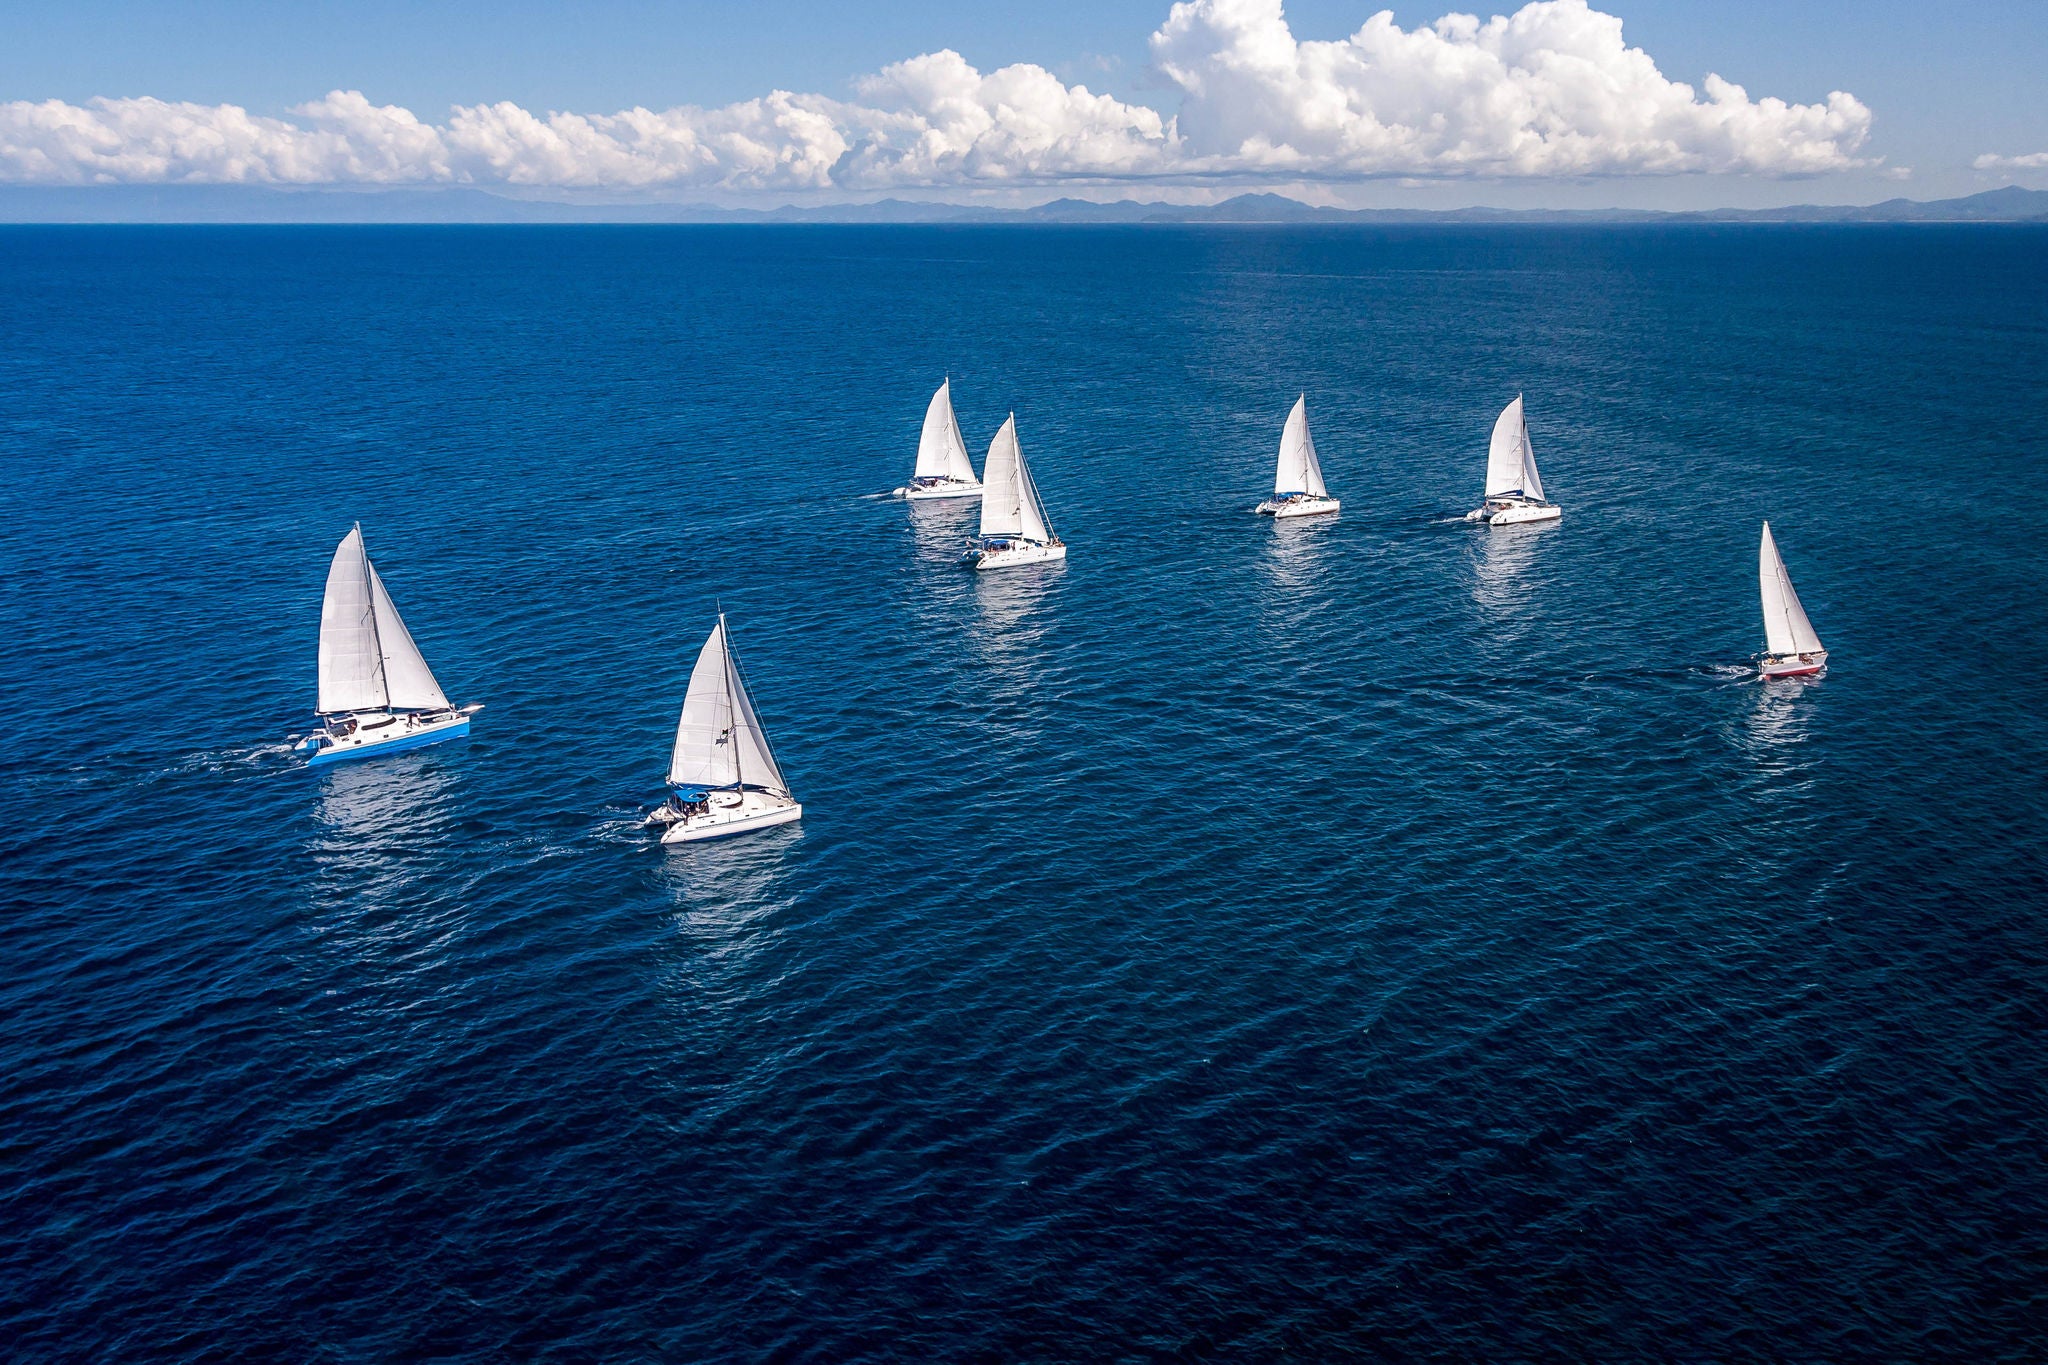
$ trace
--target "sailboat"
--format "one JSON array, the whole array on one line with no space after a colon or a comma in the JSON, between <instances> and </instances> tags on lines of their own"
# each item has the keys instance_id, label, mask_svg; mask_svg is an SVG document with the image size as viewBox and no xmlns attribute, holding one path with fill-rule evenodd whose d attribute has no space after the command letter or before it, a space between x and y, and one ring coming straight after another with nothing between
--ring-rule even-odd
<instances>
[{"instance_id":1,"label":"sailboat","mask_svg":"<svg viewBox=\"0 0 2048 1365\"><path fill-rule=\"evenodd\" d=\"M1283 518L1337 512L1341 501L1328 495L1307 421L1304 394L1297 401L1286 420L1280 444L1273 498L1258 504L1257 513Z\"/></svg>"},{"instance_id":2,"label":"sailboat","mask_svg":"<svg viewBox=\"0 0 2048 1365\"><path fill-rule=\"evenodd\" d=\"M985 477L979 539L972 542L962 560L980 571L1064 559L1068 548L1050 528L1017 440L1014 413L1010 415L992 442L984 466Z\"/></svg>"},{"instance_id":3,"label":"sailboat","mask_svg":"<svg viewBox=\"0 0 2048 1365\"><path fill-rule=\"evenodd\" d=\"M743 683L730 640L725 616L722 611L693 668L676 732L667 779L672 795L648 817L647 824L665 827L662 843L675 844L728 836L800 820L803 807L793 798Z\"/></svg>"},{"instance_id":4,"label":"sailboat","mask_svg":"<svg viewBox=\"0 0 2048 1365\"><path fill-rule=\"evenodd\" d=\"M359 522L337 547L325 585L319 643L317 709L325 724L297 745L314 765L391 753L466 735L480 703L457 709L450 704L404 624L367 554Z\"/></svg>"},{"instance_id":5,"label":"sailboat","mask_svg":"<svg viewBox=\"0 0 2048 1365\"><path fill-rule=\"evenodd\" d=\"M1483 521L1493 526L1561 519L1561 509L1546 500L1529 437L1522 396L1518 396L1500 415L1491 434L1484 505L1466 516L1467 521Z\"/></svg>"},{"instance_id":6,"label":"sailboat","mask_svg":"<svg viewBox=\"0 0 2048 1365\"><path fill-rule=\"evenodd\" d=\"M1763 526L1760 550L1760 593L1767 640L1767 651L1756 660L1763 678L1787 678L1818 674L1825 668L1828 657L1798 598L1775 543L1768 521Z\"/></svg>"},{"instance_id":7,"label":"sailboat","mask_svg":"<svg viewBox=\"0 0 2048 1365\"><path fill-rule=\"evenodd\" d=\"M897 495L910 499L979 497L984 487L976 477L950 399L950 381L949 377L935 393L928 407L921 434L913 479L909 485L895 490Z\"/></svg>"}]
</instances>

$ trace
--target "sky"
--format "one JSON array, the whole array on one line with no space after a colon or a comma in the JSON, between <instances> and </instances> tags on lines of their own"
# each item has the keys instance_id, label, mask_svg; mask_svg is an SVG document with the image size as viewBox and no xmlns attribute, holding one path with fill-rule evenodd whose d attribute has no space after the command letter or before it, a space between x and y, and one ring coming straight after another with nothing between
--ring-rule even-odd
<instances>
[{"instance_id":1,"label":"sky","mask_svg":"<svg viewBox=\"0 0 2048 1365\"><path fill-rule=\"evenodd\" d=\"M984 8L917 0L723 3L327 0L52 4L0 0L0 185L212 183L301 186L468 186L535 197L757 204L912 198L1014 204L1065 196L1203 201L1258 189L1351 206L1703 207L1943 198L2010 184L2048 185L2048 0L1987 0L1936 7L1890 0L1540 0L1472 9L1312 0L1072 0Z\"/></svg>"}]
</instances>

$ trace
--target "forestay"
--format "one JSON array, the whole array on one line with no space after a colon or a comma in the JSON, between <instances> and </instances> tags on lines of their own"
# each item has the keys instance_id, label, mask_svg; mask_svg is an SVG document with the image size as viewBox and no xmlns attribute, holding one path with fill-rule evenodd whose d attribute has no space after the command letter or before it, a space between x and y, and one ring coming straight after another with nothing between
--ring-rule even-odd
<instances>
[{"instance_id":1,"label":"forestay","mask_svg":"<svg viewBox=\"0 0 2048 1365\"><path fill-rule=\"evenodd\" d=\"M687 788L754 787L786 795L790 794L739 676L737 663L730 649L723 615L702 648L691 676L674 743L668 778L670 786Z\"/></svg>"},{"instance_id":2,"label":"forestay","mask_svg":"<svg viewBox=\"0 0 2048 1365\"><path fill-rule=\"evenodd\" d=\"M1519 395L1499 416L1491 436L1485 494L1489 498L1505 494L1518 493L1542 502L1544 495L1526 425L1523 398Z\"/></svg>"},{"instance_id":3,"label":"forestay","mask_svg":"<svg viewBox=\"0 0 2048 1365\"><path fill-rule=\"evenodd\" d=\"M972 484L976 478L950 399L950 381L946 380L939 388L930 402L920 438L915 475L919 478L947 478Z\"/></svg>"},{"instance_id":4,"label":"forestay","mask_svg":"<svg viewBox=\"0 0 2048 1365\"><path fill-rule=\"evenodd\" d=\"M1305 395L1301 395L1289 414L1281 437L1274 490L1277 499L1296 493L1305 493L1318 498L1327 497L1327 492L1306 416Z\"/></svg>"},{"instance_id":5,"label":"forestay","mask_svg":"<svg viewBox=\"0 0 2048 1365\"><path fill-rule=\"evenodd\" d=\"M1798 598L1774 541L1769 524L1764 522L1760 549L1760 588L1768 651L1772 656L1822 652L1823 647Z\"/></svg>"},{"instance_id":6,"label":"forestay","mask_svg":"<svg viewBox=\"0 0 2048 1365\"><path fill-rule=\"evenodd\" d=\"M1038 495L1021 454L1012 413L992 441L984 467L984 485L980 529L983 537L1014 537L1046 543L1051 536Z\"/></svg>"}]
</instances>

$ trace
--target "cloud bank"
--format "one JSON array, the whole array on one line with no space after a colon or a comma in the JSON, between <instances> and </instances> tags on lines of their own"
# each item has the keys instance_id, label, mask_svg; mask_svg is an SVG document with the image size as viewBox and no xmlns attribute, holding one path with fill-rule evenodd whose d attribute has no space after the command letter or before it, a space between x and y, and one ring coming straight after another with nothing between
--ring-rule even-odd
<instances>
[{"instance_id":1,"label":"cloud bank","mask_svg":"<svg viewBox=\"0 0 2048 1365\"><path fill-rule=\"evenodd\" d=\"M1973 162L1973 168L1982 171L2010 171L2048 168L2048 152L2008 156L1988 153L1978 156Z\"/></svg>"},{"instance_id":2,"label":"cloud bank","mask_svg":"<svg viewBox=\"0 0 2048 1365\"><path fill-rule=\"evenodd\" d=\"M949 49L914 57L855 82L853 100L782 91L722 107L538 115L510 102L456 107L441 125L341 90L272 119L238 108L135 98L0 103L0 183L33 184L485 185L614 190L858 190L1026 185L1074 181L1626 176L1701 173L1804 176L1857 167L1872 113L1843 91L1816 105L1761 98L1711 74L1700 93L1663 75L1649 55L1624 43L1621 21L1578 0L1535 0L1509 16L1451 15L1405 31L1383 10L1342 41L1297 41L1277 0L1183 0L1151 38L1154 63L1180 94L1174 116L1065 83L1044 68L1022 63L983 73Z\"/></svg>"}]
</instances>

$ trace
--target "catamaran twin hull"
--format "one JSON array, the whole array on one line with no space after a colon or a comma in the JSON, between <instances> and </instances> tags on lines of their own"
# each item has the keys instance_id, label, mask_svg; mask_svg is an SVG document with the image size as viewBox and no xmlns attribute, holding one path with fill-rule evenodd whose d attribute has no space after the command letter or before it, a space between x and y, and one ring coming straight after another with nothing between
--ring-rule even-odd
<instances>
[{"instance_id":1,"label":"catamaran twin hull","mask_svg":"<svg viewBox=\"0 0 2048 1365\"><path fill-rule=\"evenodd\" d=\"M1062 543L1022 543L969 551L968 558L975 570L983 571L1063 560L1067 557L1067 547Z\"/></svg>"},{"instance_id":2,"label":"catamaran twin hull","mask_svg":"<svg viewBox=\"0 0 2048 1365\"><path fill-rule=\"evenodd\" d=\"M1340 499L1301 495L1284 499L1271 499L1259 504L1256 510L1259 514L1272 516L1278 519L1338 512L1341 506Z\"/></svg>"},{"instance_id":3,"label":"catamaran twin hull","mask_svg":"<svg viewBox=\"0 0 2048 1365\"><path fill-rule=\"evenodd\" d=\"M798 821L802 815L802 805L789 798L751 790L737 796L729 792L714 794L701 812L669 821L661 840L663 844L679 844L729 836ZM655 818L666 812L666 807Z\"/></svg>"},{"instance_id":4,"label":"catamaran twin hull","mask_svg":"<svg viewBox=\"0 0 2048 1365\"><path fill-rule=\"evenodd\" d=\"M1827 657L1825 650L1817 653L1783 657L1765 656L1758 661L1760 675L1767 680L1803 677L1817 675L1825 669Z\"/></svg>"},{"instance_id":5,"label":"catamaran twin hull","mask_svg":"<svg viewBox=\"0 0 2048 1365\"><path fill-rule=\"evenodd\" d=\"M1490 526L1496 527L1524 523L1561 520L1562 509L1552 504L1517 503L1496 511L1490 506L1467 514L1466 521L1483 521Z\"/></svg>"},{"instance_id":6,"label":"catamaran twin hull","mask_svg":"<svg viewBox=\"0 0 2048 1365\"><path fill-rule=\"evenodd\" d=\"M979 498L983 493L983 486L978 483L966 483L951 479L922 485L914 484L897 490L898 494L908 500L946 499L974 497Z\"/></svg>"},{"instance_id":7,"label":"catamaran twin hull","mask_svg":"<svg viewBox=\"0 0 2048 1365\"><path fill-rule=\"evenodd\" d=\"M469 735L470 716L458 713L433 716L402 715L390 716L357 716L353 726L331 726L301 741L301 750L310 749L309 766L385 755Z\"/></svg>"}]
</instances>

